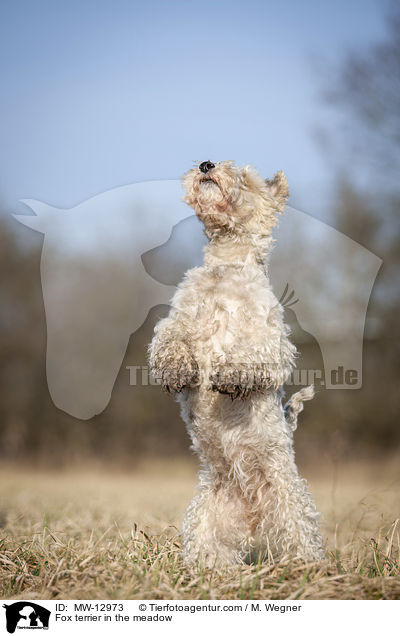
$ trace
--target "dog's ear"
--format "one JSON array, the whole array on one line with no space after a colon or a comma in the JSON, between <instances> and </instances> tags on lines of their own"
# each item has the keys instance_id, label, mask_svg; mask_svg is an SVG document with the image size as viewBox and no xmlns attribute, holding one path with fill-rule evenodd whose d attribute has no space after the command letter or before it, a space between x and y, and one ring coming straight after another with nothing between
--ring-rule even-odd
<instances>
[{"instance_id":1,"label":"dog's ear","mask_svg":"<svg viewBox=\"0 0 400 636\"><path fill-rule=\"evenodd\" d=\"M272 197L276 199L279 205L280 210L282 211L286 205L286 202L289 195L289 189L287 180L284 172L281 170L274 175L273 179L266 179L265 182L267 186L269 192Z\"/></svg>"}]
</instances>

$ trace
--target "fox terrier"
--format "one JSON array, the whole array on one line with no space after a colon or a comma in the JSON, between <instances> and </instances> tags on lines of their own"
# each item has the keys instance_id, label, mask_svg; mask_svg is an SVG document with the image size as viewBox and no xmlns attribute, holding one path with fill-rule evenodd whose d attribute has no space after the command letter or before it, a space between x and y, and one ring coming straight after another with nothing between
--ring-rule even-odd
<instances>
[{"instance_id":1,"label":"fox terrier","mask_svg":"<svg viewBox=\"0 0 400 636\"><path fill-rule=\"evenodd\" d=\"M299 477L293 451L293 432L304 401L313 398L313 386L298 391L283 407L283 386L293 369L296 350L288 338L289 330L283 319L283 310L272 290L268 274L267 261L273 242L271 232L285 208L288 195L288 183L282 170L269 180L263 180L251 166L240 168L229 161L215 163L204 161L184 175L185 201L192 207L203 224L209 241L204 250L204 266L189 269L174 295L169 315L158 323L150 347L150 366L154 375L160 378L164 390L176 394L195 451L200 459L198 492L187 508L182 528L185 564L221 567L248 562L255 553L280 559L287 556L305 561L317 561L325 558L316 507L305 481Z\"/></svg>"}]
</instances>

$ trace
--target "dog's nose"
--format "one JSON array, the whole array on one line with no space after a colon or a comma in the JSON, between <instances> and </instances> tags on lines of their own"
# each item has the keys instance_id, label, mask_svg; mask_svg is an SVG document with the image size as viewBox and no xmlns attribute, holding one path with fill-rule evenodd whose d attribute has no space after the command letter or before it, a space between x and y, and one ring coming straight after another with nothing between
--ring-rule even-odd
<instances>
[{"instance_id":1,"label":"dog's nose","mask_svg":"<svg viewBox=\"0 0 400 636\"><path fill-rule=\"evenodd\" d=\"M215 167L215 163L214 165L211 161L203 161L199 166L200 171L201 171L205 174L209 171Z\"/></svg>"}]
</instances>

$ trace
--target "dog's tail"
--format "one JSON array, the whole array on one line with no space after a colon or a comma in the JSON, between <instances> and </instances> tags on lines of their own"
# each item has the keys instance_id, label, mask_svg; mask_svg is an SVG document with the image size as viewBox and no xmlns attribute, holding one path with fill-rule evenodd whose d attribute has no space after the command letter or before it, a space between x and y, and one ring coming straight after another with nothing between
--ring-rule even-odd
<instances>
[{"instance_id":1,"label":"dog's tail","mask_svg":"<svg viewBox=\"0 0 400 636\"><path fill-rule=\"evenodd\" d=\"M314 384L304 388L292 395L288 402L284 405L284 411L285 417L289 425L293 431L297 429L297 423L298 415L304 408L303 402L309 400L313 399L315 393L314 388Z\"/></svg>"}]
</instances>

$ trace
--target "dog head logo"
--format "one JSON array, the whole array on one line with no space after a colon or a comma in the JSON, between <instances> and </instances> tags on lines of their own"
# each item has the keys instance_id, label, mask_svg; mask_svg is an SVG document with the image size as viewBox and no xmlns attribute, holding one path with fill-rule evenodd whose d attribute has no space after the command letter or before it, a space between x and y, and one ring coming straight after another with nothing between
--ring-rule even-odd
<instances>
[{"instance_id":1,"label":"dog head logo","mask_svg":"<svg viewBox=\"0 0 400 636\"><path fill-rule=\"evenodd\" d=\"M20 629L48 629L50 616L51 612L47 609L35 603L31 602L20 601L8 605L4 604L3 606L6 612L6 626L8 633L13 634L17 628Z\"/></svg>"},{"instance_id":2,"label":"dog head logo","mask_svg":"<svg viewBox=\"0 0 400 636\"><path fill-rule=\"evenodd\" d=\"M41 264L41 278L47 325L46 369L50 394L57 407L80 419L88 419L101 412L107 405L131 335L141 327L152 307L169 302L184 271L202 262L202 247L206 241L202 225L182 200L182 184L178 180L148 182L129 185L100 194L70 209L54 208L39 201L25 200L26 204L35 212L35 216L15 215L19 222L44 234ZM362 246L328 225L301 211L288 207L282 216L277 231L277 246L272 252L270 266L272 285L278 298L295 312L299 325L316 339L322 352L325 387L330 388L360 388L362 380L362 348L366 311L375 278L382 261ZM282 211L287 195L284 191L285 181L279 172L274 179L262 183L277 214ZM220 196L214 185L207 182L201 185L217 203ZM229 171L218 178L225 189ZM252 179L250 171L241 178Z\"/></svg>"}]
</instances>

